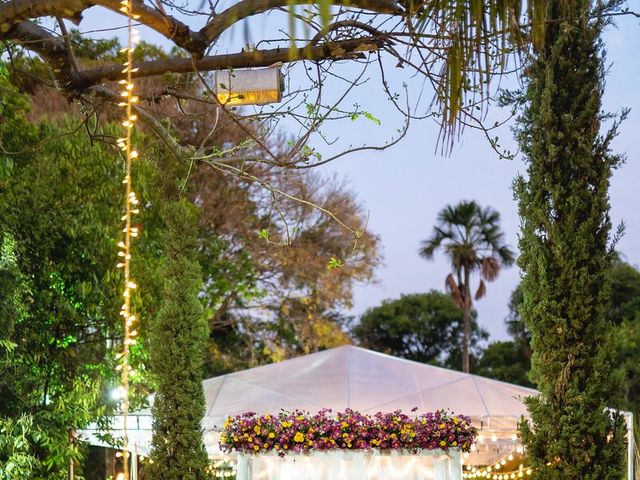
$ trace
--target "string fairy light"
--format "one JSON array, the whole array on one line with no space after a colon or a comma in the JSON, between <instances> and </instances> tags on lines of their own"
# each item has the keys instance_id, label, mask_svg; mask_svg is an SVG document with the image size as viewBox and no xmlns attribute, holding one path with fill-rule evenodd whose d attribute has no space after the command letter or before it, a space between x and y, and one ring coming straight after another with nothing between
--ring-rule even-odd
<instances>
[{"instance_id":1,"label":"string fairy light","mask_svg":"<svg viewBox=\"0 0 640 480\"><path fill-rule=\"evenodd\" d=\"M119 10L128 17L128 39L127 46L120 51L127 55L122 70L124 78L119 81L121 101L117 106L124 107L125 115L122 125L125 129L125 135L117 140L117 145L125 154L125 172L123 180L125 195L124 200L125 212L121 219L124 223L123 234L123 240L118 243L118 262L116 267L123 270L124 283L122 293L123 301L120 312L124 328L124 338L121 352L116 355L117 364L116 369L121 372L121 384L118 388L118 395L121 401L121 412L123 420L123 439L122 451L116 455L123 459L123 472L118 474L117 480L129 480L129 447L128 418L130 403L130 381L135 372L131 365L130 358L131 348L136 342L137 332L135 328L136 318L131 309L131 296L137 286L131 275L131 268L132 252L131 247L132 239L138 236L138 228L132 225L133 215L139 213L138 200L132 186L131 168L133 160L139 157L139 152L132 146L132 135L137 116L134 112L134 106L138 101L138 97L134 93L133 73L137 70L133 67L133 52L135 45L139 40L138 32L133 28L133 23L139 16L134 14L132 0L122 0Z\"/></svg>"},{"instance_id":2,"label":"string fairy light","mask_svg":"<svg viewBox=\"0 0 640 480\"><path fill-rule=\"evenodd\" d=\"M512 480L525 477L531 475L534 470L530 467L526 467L521 461L516 470L506 471L504 469L508 462L512 462L515 455L521 455L525 452L520 444L514 449L493 464L485 467L474 467L470 465L466 467L466 470L463 474L463 478L467 479L482 478L493 480Z\"/></svg>"}]
</instances>

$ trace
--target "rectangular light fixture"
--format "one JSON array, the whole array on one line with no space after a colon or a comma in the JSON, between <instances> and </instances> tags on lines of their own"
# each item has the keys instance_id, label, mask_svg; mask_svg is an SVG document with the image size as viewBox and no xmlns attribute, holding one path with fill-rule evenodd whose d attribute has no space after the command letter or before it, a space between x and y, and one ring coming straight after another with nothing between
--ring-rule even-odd
<instances>
[{"instance_id":1,"label":"rectangular light fixture","mask_svg":"<svg viewBox=\"0 0 640 480\"><path fill-rule=\"evenodd\" d=\"M214 91L218 100L224 105L261 105L280 102L284 88L284 81L279 67L270 67L261 69L217 71L213 73L214 83Z\"/></svg>"}]
</instances>

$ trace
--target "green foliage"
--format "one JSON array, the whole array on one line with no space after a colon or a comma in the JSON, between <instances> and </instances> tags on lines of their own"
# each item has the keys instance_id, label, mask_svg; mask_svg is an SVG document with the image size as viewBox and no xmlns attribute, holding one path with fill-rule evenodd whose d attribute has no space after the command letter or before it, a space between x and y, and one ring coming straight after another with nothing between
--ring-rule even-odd
<instances>
[{"instance_id":1,"label":"green foliage","mask_svg":"<svg viewBox=\"0 0 640 480\"><path fill-rule=\"evenodd\" d=\"M624 386L623 394L614 396L610 401L610 406L633 412L637 423L640 412L640 364L637 359L640 358L640 309L638 309L634 318L625 320L613 331L611 347L615 354L615 361L620 374L623 376Z\"/></svg>"},{"instance_id":2,"label":"green foliage","mask_svg":"<svg viewBox=\"0 0 640 480\"><path fill-rule=\"evenodd\" d=\"M34 446L39 443L40 435L35 429L33 423L33 418L29 416L23 415L15 420L6 418L0 420L0 480L23 480L30 477L40 463L34 451Z\"/></svg>"},{"instance_id":3,"label":"green foliage","mask_svg":"<svg viewBox=\"0 0 640 480\"><path fill-rule=\"evenodd\" d=\"M4 347L0 352L0 422L4 427L0 458L13 458L16 454L16 441L21 445L22 466L31 470L19 478L50 479L65 478L70 460L80 458L79 448L68 441L74 429L82 428L105 413L101 387L111 378L109 366L103 362L107 353L103 335L111 331L108 315L110 304L104 296L113 284L110 278L113 232L118 232L117 208L110 210L109 187L118 185L116 167L104 148L90 148L88 138L64 136L65 128L50 124L32 125L24 117L29 102L3 79L0 84L5 102L0 109L0 140L3 146L0 162L12 167L0 177L0 290L0 341ZM95 195L90 199L86 196L89 190Z\"/></svg>"},{"instance_id":4,"label":"green foliage","mask_svg":"<svg viewBox=\"0 0 640 480\"><path fill-rule=\"evenodd\" d=\"M74 53L76 57L86 60L112 59L119 58L121 47L119 40L116 38L105 39L95 38L90 39L82 35L80 31L74 28L69 31L69 40L73 46Z\"/></svg>"},{"instance_id":5,"label":"green foliage","mask_svg":"<svg viewBox=\"0 0 640 480\"><path fill-rule=\"evenodd\" d=\"M197 238L197 221L192 208L185 202L177 202L164 209L165 231L165 257L164 284L161 308L151 327L150 338L150 360L157 387L152 409L153 417L152 462L149 466L151 478L158 480L199 480L207 478L208 461L202 438L201 421L205 412L204 392L202 387L204 354L207 337L207 328L198 296L202 285L202 274L196 258Z\"/></svg>"},{"instance_id":6,"label":"green foliage","mask_svg":"<svg viewBox=\"0 0 640 480\"><path fill-rule=\"evenodd\" d=\"M115 150L104 144L92 144L87 136L77 132L77 120L66 118L58 124L47 122L32 124L24 118L30 102L5 81L0 81L5 101L0 108L0 141L3 147L0 164L10 159L12 168L0 177L0 292L0 421L11 426L26 414L32 433L25 436L34 459L31 474L20 479L49 479L66 478L70 460L81 461L83 445L69 442L74 431L104 418L114 406L107 393L115 383L111 347L122 335L118 312L120 304L120 277L114 268L121 224L119 218L123 200L121 179L122 163ZM157 281L158 222L146 206L142 211L144 247L135 251L139 261L134 266L136 279L145 286L143 298L135 301L144 324L148 315L141 302L152 312ZM153 166L144 160L139 160L135 175L144 199L155 206L158 198L147 187L154 174ZM137 377L136 407L149 391L139 387L144 377ZM134 351L134 363L145 356L145 346L142 342ZM118 135L108 124L97 132L107 136ZM9 454L0 448L0 459Z\"/></svg>"},{"instance_id":7,"label":"green foliage","mask_svg":"<svg viewBox=\"0 0 640 480\"><path fill-rule=\"evenodd\" d=\"M614 364L624 378L625 394L622 398L618 395L611 395L608 405L630 410L636 415L640 413L633 401L636 384L640 383L639 373L628 359L634 355L635 348L629 338L634 338L636 319L640 312L640 272L634 267L615 256L608 270L612 293L606 309L606 316L612 323L614 342L613 351L617 352ZM520 284L512 293L509 304L509 314L505 321L507 329L513 340L508 342L496 342L489 345L484 351L478 367L478 374L526 386L531 384L526 374L530 370L531 352L531 337L530 332L520 314L520 309L524 300Z\"/></svg>"},{"instance_id":8,"label":"green foliage","mask_svg":"<svg viewBox=\"0 0 640 480\"><path fill-rule=\"evenodd\" d=\"M372 114L368 112L364 111L360 111L362 112L358 112L352 113L350 117L352 121L354 121L361 117L361 116L374 123L379 126L382 124L381 120L376 117Z\"/></svg>"},{"instance_id":9,"label":"green foliage","mask_svg":"<svg viewBox=\"0 0 640 480\"><path fill-rule=\"evenodd\" d=\"M611 285L611 294L607 311L607 317L614 325L619 325L626 320L634 320L638 311L640 311L640 271L633 266L625 262L618 258L613 260L609 273Z\"/></svg>"},{"instance_id":10,"label":"green foliage","mask_svg":"<svg viewBox=\"0 0 640 480\"><path fill-rule=\"evenodd\" d=\"M464 312L458 307L448 295L433 290L425 294L402 295L399 299L385 301L379 306L367 310L353 329L354 338L364 347L416 361L454 368L459 368L460 364L459 352L461 349ZM472 323L471 346L476 347L479 342L487 338L488 334L478 326L474 319Z\"/></svg>"},{"instance_id":11,"label":"green foliage","mask_svg":"<svg viewBox=\"0 0 640 480\"><path fill-rule=\"evenodd\" d=\"M20 272L16 255L16 241L8 231L0 239L0 292L2 292L0 299L0 317L3 321L0 324L0 341L6 342L0 346L4 346L3 356L12 352L18 345L8 340L13 337L16 322L19 322L25 315L25 306L22 300L26 295L26 280Z\"/></svg>"},{"instance_id":12,"label":"green foliage","mask_svg":"<svg viewBox=\"0 0 640 480\"><path fill-rule=\"evenodd\" d=\"M496 341L491 343L483 350L474 373L483 376L522 386L533 386L528 378L528 374L530 367L530 360L523 352L522 346L517 341Z\"/></svg>"},{"instance_id":13,"label":"green foliage","mask_svg":"<svg viewBox=\"0 0 640 480\"><path fill-rule=\"evenodd\" d=\"M523 301L522 288L520 284L512 292L508 306L510 312L505 320L507 331L514 340L508 341L491 342L484 351L478 365L477 373L481 375L507 382L525 386L533 386L528 376L531 365L530 333L520 315L520 308Z\"/></svg>"},{"instance_id":14,"label":"green foliage","mask_svg":"<svg viewBox=\"0 0 640 480\"><path fill-rule=\"evenodd\" d=\"M533 352L531 378L542 395L528 400L532 423L522 423L522 434L534 472L533 478L549 480L598 480L623 478L624 434L621 418L605 410L609 398L617 393L617 377L614 373L613 354L606 341L610 328L605 316L610 291L607 273L609 262L607 253L610 228L608 190L611 171L619 161L608 149L616 127L603 137L599 136L603 115L600 110L604 73L604 63L600 37L603 25L599 18L590 18L590 1L569 1L549 3L552 21L545 25L545 45L537 49L526 72L526 108L520 119L519 143L528 160L528 179L518 178L516 187L522 223L520 267L525 271L522 287L524 301L520 311L530 331Z\"/></svg>"},{"instance_id":15,"label":"green foliage","mask_svg":"<svg viewBox=\"0 0 640 480\"><path fill-rule=\"evenodd\" d=\"M617 394L612 395L609 401L609 405L632 412L637 422L640 417L640 366L638 362L640 355L640 270L618 259L614 259L610 272L612 291L607 316L615 326L613 327L611 348L615 355L615 365L623 380L623 395Z\"/></svg>"}]
</instances>

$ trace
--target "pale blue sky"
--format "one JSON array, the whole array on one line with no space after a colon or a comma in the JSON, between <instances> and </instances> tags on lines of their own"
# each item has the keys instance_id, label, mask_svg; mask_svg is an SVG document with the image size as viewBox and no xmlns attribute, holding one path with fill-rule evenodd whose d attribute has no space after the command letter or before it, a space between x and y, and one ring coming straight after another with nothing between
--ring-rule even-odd
<instances>
[{"instance_id":1,"label":"pale blue sky","mask_svg":"<svg viewBox=\"0 0 640 480\"><path fill-rule=\"evenodd\" d=\"M438 212L444 205L464 199L473 199L486 206L492 206L502 214L502 225L510 245L516 248L519 222L511 187L514 177L526 170L522 158L501 161L477 131L467 130L447 158L434 153L439 129L432 121L413 122L407 137L398 145L381 153L369 152L354 153L322 168L324 172L345 176L369 212L369 228L380 236L385 260L377 272L378 284L356 286L354 307L350 313L356 315L388 298L395 298L404 293L423 292L433 288L442 290L449 265L440 255L431 263L422 260L417 253L420 242L430 234ZM617 152L627 152L627 164L614 173L611 189L612 218L615 226L624 219L628 230L618 246L628 261L636 265L640 263L640 213L638 203L640 172L640 89L640 57L637 50L640 27L637 20L618 19L618 28L609 30L605 37L611 68L606 91L605 106L607 110L618 111L625 106L633 109L614 144ZM350 105L357 101L382 121L381 127L366 120L331 126L327 130L332 137L340 137L342 144L369 143L378 139L385 141L402 122L382 93L376 73L372 69L370 82L356 90L346 103ZM520 275L516 267L506 271L493 283L488 285L488 295L476 304L480 323L488 329L493 339L508 338L503 324L510 293L517 284ZM95 7L81 24L83 30L123 24L122 19ZM420 84L408 78L408 71L392 67L387 72L389 82L399 88L403 81L408 81L412 98L416 98ZM275 31L274 20L262 19L254 24L256 41L265 32ZM516 150L507 125L499 133L504 147ZM236 45L241 34L236 34L220 47L220 54L230 45ZM143 32L143 40L160 43L160 36ZM490 114L491 119L501 119L506 113L495 108ZM504 81L508 85L514 85L514 79ZM327 152L338 147L325 147Z\"/></svg>"},{"instance_id":2,"label":"pale blue sky","mask_svg":"<svg viewBox=\"0 0 640 480\"><path fill-rule=\"evenodd\" d=\"M502 225L510 245L517 248L519 220L511 186L515 176L526 171L521 157L514 160L501 160L477 131L467 130L449 158L433 154L438 130L431 122L425 121L412 126L409 136L399 145L382 153L354 154L331 165L330 170L349 177L354 189L370 211L369 227L381 236L386 265L378 269L379 284L357 286L354 314L358 314L386 298L394 298L404 293L420 292L433 288L442 290L449 266L442 255L427 263L417 253L420 241L430 235L439 210L445 205L466 198L497 209L502 214ZM631 112L614 144L616 151L627 153L627 163L613 174L611 188L611 214L615 226L623 219L628 228L618 247L635 266L640 263L640 107L640 56L637 49L640 27L637 20L618 20L618 28L609 30L605 37L608 59L612 63L605 96L605 109L618 112L622 107L631 107ZM519 281L520 272L514 267L503 272L495 282L488 285L487 296L476 303L479 322L488 329L494 339L508 338L503 322L508 310L507 305L510 293ZM502 143L513 151L517 149L508 128L500 132ZM376 126L363 124L359 133L363 136L375 136ZM507 113L495 110L492 115L497 118Z\"/></svg>"}]
</instances>

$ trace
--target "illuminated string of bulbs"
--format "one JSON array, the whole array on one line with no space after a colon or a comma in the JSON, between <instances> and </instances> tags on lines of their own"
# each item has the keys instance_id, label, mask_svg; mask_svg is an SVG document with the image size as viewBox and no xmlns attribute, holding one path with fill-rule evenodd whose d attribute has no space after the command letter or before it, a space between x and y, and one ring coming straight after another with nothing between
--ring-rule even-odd
<instances>
[{"instance_id":1,"label":"illuminated string of bulbs","mask_svg":"<svg viewBox=\"0 0 640 480\"><path fill-rule=\"evenodd\" d=\"M226 459L212 462L207 469L207 473L212 476L218 479L227 479L236 476L235 467L235 462Z\"/></svg>"},{"instance_id":2,"label":"illuminated string of bulbs","mask_svg":"<svg viewBox=\"0 0 640 480\"><path fill-rule=\"evenodd\" d=\"M484 478L494 480L511 480L531 475L533 471L533 469L529 467L525 467L524 464L520 463L517 470L509 471L500 470L505 466L507 462L513 461L514 457L514 453L518 454L522 454L523 450L522 446L518 446L513 450L492 465L486 467L478 468L470 466L467 466L467 471L462 474L464 479Z\"/></svg>"},{"instance_id":3,"label":"illuminated string of bulbs","mask_svg":"<svg viewBox=\"0 0 640 480\"><path fill-rule=\"evenodd\" d=\"M518 470L505 472L498 472L495 470L492 472L486 469L481 469L474 472L466 472L463 474L463 478L484 478L494 480L513 480L532 475L533 469L529 467L524 467L524 465L520 464Z\"/></svg>"},{"instance_id":4,"label":"illuminated string of bulbs","mask_svg":"<svg viewBox=\"0 0 640 480\"><path fill-rule=\"evenodd\" d=\"M125 128L125 136L117 139L117 145L125 153L125 174L122 182L125 186L125 212L121 219L124 223L123 234L123 240L118 243L118 253L119 261L116 266L124 271L123 303L119 314L122 318L124 329L124 338L122 350L116 357L117 365L116 369L121 372L121 384L118 388L118 395L121 400L121 410L123 421L123 442L122 451L117 455L123 459L123 472L118 474L117 480L129 480L129 452L128 418L130 403L130 378L135 373L130 362L131 346L135 345L137 333L135 328L136 317L131 310L131 299L132 293L137 287L131 276L131 265L132 253L131 248L132 238L138 237L138 228L132 225L133 215L139 213L138 200L132 186L131 166L134 159L138 158L139 153L132 145L132 138L133 128L137 118L134 112L134 106L138 101L138 97L134 95L133 73L138 70L133 67L133 52L135 45L139 40L138 33L133 28L133 20L140 17L133 14L132 0L122 0L120 9L128 18L128 46L120 51L126 54L126 61L123 65L124 78L119 81L121 101L118 105L125 108L125 117L121 125Z\"/></svg>"}]
</instances>

